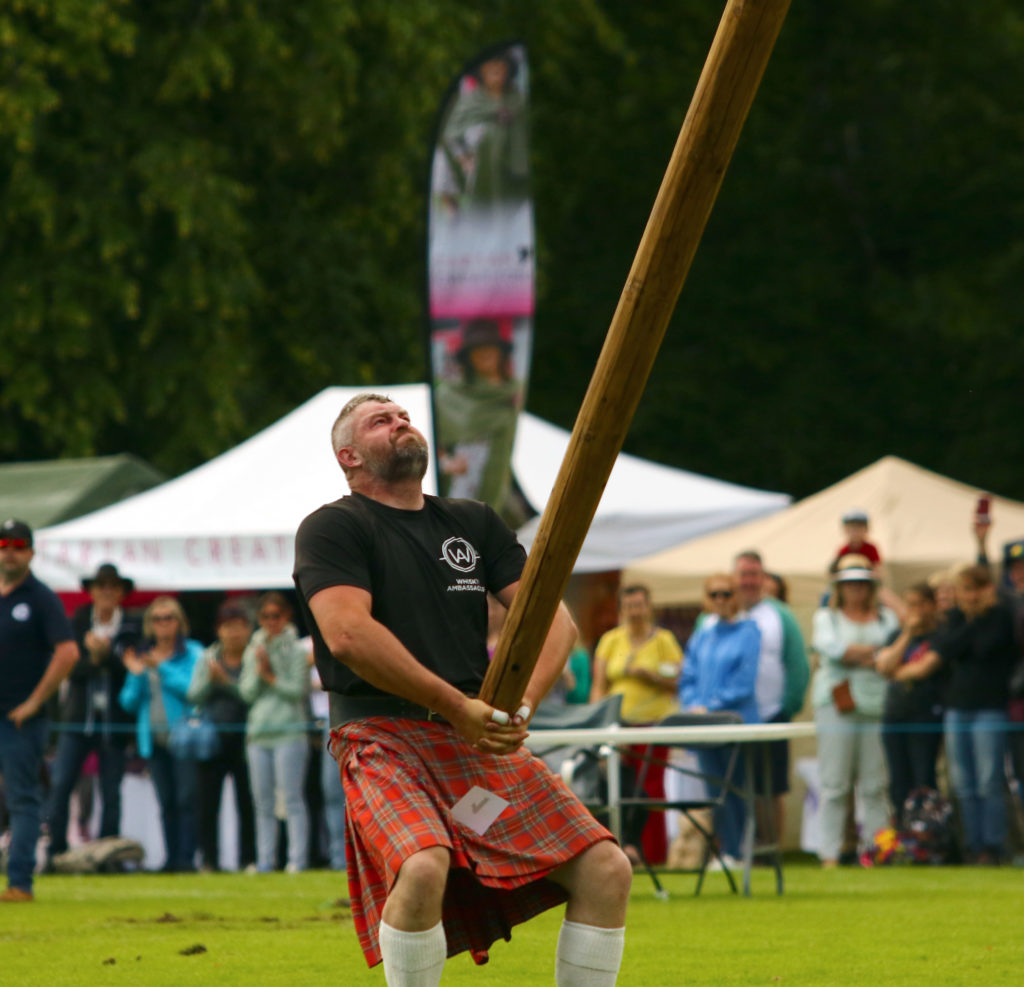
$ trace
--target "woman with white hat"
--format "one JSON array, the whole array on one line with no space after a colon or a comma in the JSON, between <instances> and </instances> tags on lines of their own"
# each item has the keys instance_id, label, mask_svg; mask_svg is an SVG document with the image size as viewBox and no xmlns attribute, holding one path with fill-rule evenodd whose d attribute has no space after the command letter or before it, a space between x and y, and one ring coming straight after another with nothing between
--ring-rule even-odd
<instances>
[{"instance_id":1,"label":"woman with white hat","mask_svg":"<svg viewBox=\"0 0 1024 987\"><path fill-rule=\"evenodd\" d=\"M854 554L841 557L832 576L833 591L829 605L817 609L813 623L813 645L820 659L812 687L812 698L818 730L818 754L821 789L821 817L819 855L824 867L837 866L845 825L849 795L855 788L858 805L857 817L862 821L861 843L868 844L877 831L889 824L886 795L887 775L881 731L881 721L887 682L875 669L875 656L900 626L895 612L878 604L878 580L867 558Z\"/></svg>"}]
</instances>

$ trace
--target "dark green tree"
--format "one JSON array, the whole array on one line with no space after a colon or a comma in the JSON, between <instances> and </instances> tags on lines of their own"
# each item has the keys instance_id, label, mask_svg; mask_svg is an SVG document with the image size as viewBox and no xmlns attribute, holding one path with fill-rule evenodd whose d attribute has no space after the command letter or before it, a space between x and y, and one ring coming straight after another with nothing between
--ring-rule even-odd
<instances>
[{"instance_id":1,"label":"dark green tree","mask_svg":"<svg viewBox=\"0 0 1024 987\"><path fill-rule=\"evenodd\" d=\"M172 472L191 466L246 436L328 384L422 380L424 205L429 137L440 95L460 65L486 43L521 36L531 51L539 291L531 409L566 426L573 420L722 11L693 0L667 6L592 0L306 2L292 5L226 0L12 0L0 12L0 455L11 459L133 450ZM1012 455L1016 383L1024 346L1017 296L1021 279L1023 15L1002 0L936 1L927 10L890 0L855 5L794 4L723 187L626 447L639 454L746 483L803 495L891 451L999 493L1024 497L1024 473Z\"/></svg>"}]
</instances>

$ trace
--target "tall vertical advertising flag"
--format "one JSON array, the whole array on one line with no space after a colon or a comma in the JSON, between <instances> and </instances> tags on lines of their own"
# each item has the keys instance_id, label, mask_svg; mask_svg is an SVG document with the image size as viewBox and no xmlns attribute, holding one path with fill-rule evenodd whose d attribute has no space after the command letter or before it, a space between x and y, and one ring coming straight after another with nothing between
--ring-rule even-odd
<instances>
[{"instance_id":1,"label":"tall vertical advertising flag","mask_svg":"<svg viewBox=\"0 0 1024 987\"><path fill-rule=\"evenodd\" d=\"M428 223L428 274L430 357L433 386L439 491L444 495L484 500L514 523L522 521L513 488L510 462L518 414L523 404L529 371L534 307L534 233L528 157L528 60L523 44L509 43L487 49L468 63L450 87L439 114L432 159Z\"/></svg>"}]
</instances>

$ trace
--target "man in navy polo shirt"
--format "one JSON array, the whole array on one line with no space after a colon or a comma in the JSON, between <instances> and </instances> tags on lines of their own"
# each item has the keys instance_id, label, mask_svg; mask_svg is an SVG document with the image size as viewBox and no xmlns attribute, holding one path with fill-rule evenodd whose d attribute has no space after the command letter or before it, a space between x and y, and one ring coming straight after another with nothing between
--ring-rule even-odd
<instances>
[{"instance_id":1,"label":"man in navy polo shirt","mask_svg":"<svg viewBox=\"0 0 1024 987\"><path fill-rule=\"evenodd\" d=\"M3 775L11 829L7 888L0 896L0 902L26 902L34 900L32 888L36 844L39 836L42 796L39 776L49 729L44 704L71 670L79 656L72 629L57 596L31 573L30 566L34 554L32 531L26 523L11 519L0 524L0 771Z\"/></svg>"}]
</instances>

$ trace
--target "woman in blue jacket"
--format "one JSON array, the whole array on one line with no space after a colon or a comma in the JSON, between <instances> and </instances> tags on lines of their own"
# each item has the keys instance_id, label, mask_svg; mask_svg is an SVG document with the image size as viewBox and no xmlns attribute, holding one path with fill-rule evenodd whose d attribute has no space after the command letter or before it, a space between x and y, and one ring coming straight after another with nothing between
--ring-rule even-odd
<instances>
[{"instance_id":1,"label":"woman in blue jacket","mask_svg":"<svg viewBox=\"0 0 1024 987\"><path fill-rule=\"evenodd\" d=\"M739 603L734 576L727 574L716 574L705 580L705 609L708 614L687 644L680 685L680 704L684 711L697 713L729 711L738 712L746 723L759 722L755 689L760 649L760 632L756 623L748 619L738 619ZM738 792L730 791L716 813L715 828L727 866L739 862L745 818L745 804ZM698 748L697 756L701 772L706 775L721 778L725 775L731 751L728 745L717 748ZM732 781L737 787L743 784L743 760L736 765ZM708 784L713 796L717 794L716 786Z\"/></svg>"},{"instance_id":2,"label":"woman in blue jacket","mask_svg":"<svg viewBox=\"0 0 1024 987\"><path fill-rule=\"evenodd\" d=\"M159 803L166 850L165 871L194 871L197 834L197 777L195 761L176 758L168 747L171 728L189 711L186 698L194 667L203 650L199 642L188 638L188 621L178 601L171 596L159 596L150 603L143 617L143 644L125 650L123 661L129 673L119 695L120 706L136 716L136 739L139 756L146 758Z\"/></svg>"}]
</instances>

